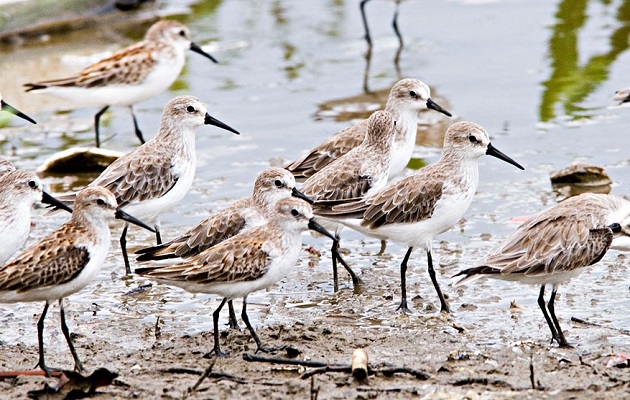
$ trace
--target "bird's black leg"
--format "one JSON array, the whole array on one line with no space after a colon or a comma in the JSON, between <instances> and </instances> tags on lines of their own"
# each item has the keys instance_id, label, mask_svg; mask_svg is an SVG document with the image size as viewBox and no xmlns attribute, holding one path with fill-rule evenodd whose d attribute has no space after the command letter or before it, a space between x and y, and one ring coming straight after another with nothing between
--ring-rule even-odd
<instances>
[{"instance_id":1,"label":"bird's black leg","mask_svg":"<svg viewBox=\"0 0 630 400\"><path fill-rule=\"evenodd\" d=\"M406 278L407 264L411 254L413 250L413 247L409 247L400 266L401 282L401 302L397 310L400 310L404 314L410 313L407 303L406 288Z\"/></svg>"},{"instance_id":2,"label":"bird's black leg","mask_svg":"<svg viewBox=\"0 0 630 400\"><path fill-rule=\"evenodd\" d=\"M108 110L109 106L106 106L96 113L95 118L95 132L96 138L95 136L96 142L96 147L99 148L100 146L100 119L103 113L104 113Z\"/></svg>"},{"instance_id":3,"label":"bird's black leg","mask_svg":"<svg viewBox=\"0 0 630 400\"><path fill-rule=\"evenodd\" d=\"M83 366L77 354L71 338L69 330L66 323L65 317L65 313L63 305L63 299L59 299L60 312L61 326L62 331L65 337L74 360L75 364L75 371L79 372L83 372L84 370Z\"/></svg>"},{"instance_id":4,"label":"bird's black leg","mask_svg":"<svg viewBox=\"0 0 630 400\"><path fill-rule=\"evenodd\" d=\"M125 266L126 275L130 275L131 273L130 265L127 252L126 245L127 241L126 239L126 235L128 228L129 224L125 223L120 239L120 244L124 262Z\"/></svg>"},{"instance_id":5,"label":"bird's black leg","mask_svg":"<svg viewBox=\"0 0 630 400\"><path fill-rule=\"evenodd\" d=\"M338 250L339 244L337 240L334 240L331 249L332 266L333 270L333 289L335 293L339 291L338 282L338 270L337 266L338 254Z\"/></svg>"},{"instance_id":6,"label":"bird's black leg","mask_svg":"<svg viewBox=\"0 0 630 400\"><path fill-rule=\"evenodd\" d=\"M45 366L44 347L43 338L44 320L48 310L49 304L50 303L46 302L42 314L39 319L37 324L38 334L39 356L39 360L37 365L44 371L47 377L50 377L52 371Z\"/></svg>"},{"instance_id":7,"label":"bird's black leg","mask_svg":"<svg viewBox=\"0 0 630 400\"><path fill-rule=\"evenodd\" d=\"M333 246L331 250L333 259L333 276L335 284L335 292L338 291L338 277L337 268L335 260L336 259L339 261L351 277L353 284L353 288L357 288L362 282L360 278L359 278L340 255L339 250L340 247L339 242L340 238L339 235L335 235L336 239L333 243Z\"/></svg>"},{"instance_id":8,"label":"bird's black leg","mask_svg":"<svg viewBox=\"0 0 630 400\"><path fill-rule=\"evenodd\" d=\"M218 307L213 313L213 317L214 331L213 333L214 337L214 345L213 349L211 353L213 352L217 358L224 358L228 355L220 350L219 335L219 325L218 323L220 312L227 300L227 298L224 298Z\"/></svg>"},{"instance_id":9,"label":"bird's black leg","mask_svg":"<svg viewBox=\"0 0 630 400\"><path fill-rule=\"evenodd\" d=\"M377 256L383 256L385 253L387 245L387 241L385 240L381 240L380 243L380 248L378 254L377 252Z\"/></svg>"},{"instance_id":10,"label":"bird's black leg","mask_svg":"<svg viewBox=\"0 0 630 400\"><path fill-rule=\"evenodd\" d=\"M278 348L266 347L262 346L262 342L256 333L250 322L246 311L247 299L245 296L243 300L242 310L241 317L247 327L257 346L256 352L261 351L267 353L272 353L276 351L281 350L287 346L276 347Z\"/></svg>"},{"instance_id":11,"label":"bird's black leg","mask_svg":"<svg viewBox=\"0 0 630 400\"><path fill-rule=\"evenodd\" d=\"M554 286L551 294L550 299L547 305L551 319L556 329L557 335L556 340L560 347L572 347L567 341L560 326L559 322L555 314L554 304L557 291L557 287Z\"/></svg>"},{"instance_id":12,"label":"bird's black leg","mask_svg":"<svg viewBox=\"0 0 630 400\"><path fill-rule=\"evenodd\" d=\"M450 313L450 309L448 305L442 292L436 277L436 274L434 270L433 265L431 251L427 249L428 271L435 289L438 295L441 305L441 312Z\"/></svg>"},{"instance_id":13,"label":"bird's black leg","mask_svg":"<svg viewBox=\"0 0 630 400\"><path fill-rule=\"evenodd\" d=\"M398 38L399 42L399 49L402 49L404 45L402 36L399 30L397 21L399 13L399 1L397 0L395 2L395 11L392 23L392 26L395 33Z\"/></svg>"},{"instance_id":14,"label":"bird's black leg","mask_svg":"<svg viewBox=\"0 0 630 400\"><path fill-rule=\"evenodd\" d=\"M232 300L227 301L229 313L228 324L230 328L236 330L240 330L234 308Z\"/></svg>"},{"instance_id":15,"label":"bird's black leg","mask_svg":"<svg viewBox=\"0 0 630 400\"><path fill-rule=\"evenodd\" d=\"M362 17L365 33L365 39L367 42L369 47L372 47L372 43L371 36L369 30L367 19L365 12L365 7L366 3L370 0L362 0L360 3L360 9Z\"/></svg>"},{"instance_id":16,"label":"bird's black leg","mask_svg":"<svg viewBox=\"0 0 630 400\"><path fill-rule=\"evenodd\" d=\"M552 335L552 342L554 340L558 341L558 336L557 331L547 311L544 296L545 287L544 283L541 287L538 299L537 301L540 308L549 327Z\"/></svg>"},{"instance_id":17,"label":"bird's black leg","mask_svg":"<svg viewBox=\"0 0 630 400\"><path fill-rule=\"evenodd\" d=\"M138 124L133 108L133 106L129 106L132 117L134 125L135 133L139 140L140 140L141 144L144 144L145 142L143 135L140 129L139 128Z\"/></svg>"},{"instance_id":18,"label":"bird's black leg","mask_svg":"<svg viewBox=\"0 0 630 400\"><path fill-rule=\"evenodd\" d=\"M161 245L162 243L162 239L158 224L154 225L156 240L157 245Z\"/></svg>"}]
</instances>

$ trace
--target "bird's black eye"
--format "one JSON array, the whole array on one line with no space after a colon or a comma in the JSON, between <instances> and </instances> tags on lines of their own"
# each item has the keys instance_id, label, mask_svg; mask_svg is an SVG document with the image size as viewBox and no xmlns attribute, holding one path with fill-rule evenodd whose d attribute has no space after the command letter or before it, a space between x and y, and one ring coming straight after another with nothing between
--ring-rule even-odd
<instances>
[{"instance_id":1,"label":"bird's black eye","mask_svg":"<svg viewBox=\"0 0 630 400\"><path fill-rule=\"evenodd\" d=\"M186 33L185 30L180 30L179 35L182 37L186 37Z\"/></svg>"},{"instance_id":2,"label":"bird's black eye","mask_svg":"<svg viewBox=\"0 0 630 400\"><path fill-rule=\"evenodd\" d=\"M476 143L477 142L477 138L473 135L470 135L469 137L469 141L472 143Z\"/></svg>"},{"instance_id":3,"label":"bird's black eye","mask_svg":"<svg viewBox=\"0 0 630 400\"><path fill-rule=\"evenodd\" d=\"M187 109L187 110L189 113L193 113L197 110L192 106L188 106Z\"/></svg>"},{"instance_id":4,"label":"bird's black eye","mask_svg":"<svg viewBox=\"0 0 630 400\"><path fill-rule=\"evenodd\" d=\"M105 201L101 198L97 199L96 203L100 206L101 206L105 205Z\"/></svg>"},{"instance_id":5,"label":"bird's black eye","mask_svg":"<svg viewBox=\"0 0 630 400\"><path fill-rule=\"evenodd\" d=\"M294 209L293 210L292 208L291 213L294 216L298 216L299 214L298 210Z\"/></svg>"},{"instance_id":6,"label":"bird's black eye","mask_svg":"<svg viewBox=\"0 0 630 400\"><path fill-rule=\"evenodd\" d=\"M37 188L37 186L38 186L36 181L34 180L32 180L28 182L29 187L33 188Z\"/></svg>"},{"instance_id":7,"label":"bird's black eye","mask_svg":"<svg viewBox=\"0 0 630 400\"><path fill-rule=\"evenodd\" d=\"M412 91L409 92L409 94L412 98L416 98L418 97L416 92L412 90Z\"/></svg>"},{"instance_id":8,"label":"bird's black eye","mask_svg":"<svg viewBox=\"0 0 630 400\"><path fill-rule=\"evenodd\" d=\"M283 184L281 180L275 180L274 183L276 187L280 187L279 188L283 186Z\"/></svg>"}]
</instances>

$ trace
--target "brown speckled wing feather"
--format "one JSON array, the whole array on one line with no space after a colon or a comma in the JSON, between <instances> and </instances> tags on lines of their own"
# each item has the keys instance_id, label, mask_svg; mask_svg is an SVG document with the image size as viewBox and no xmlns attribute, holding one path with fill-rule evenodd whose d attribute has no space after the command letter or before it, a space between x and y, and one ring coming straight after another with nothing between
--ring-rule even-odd
<instances>
[{"instance_id":1,"label":"brown speckled wing feather","mask_svg":"<svg viewBox=\"0 0 630 400\"><path fill-rule=\"evenodd\" d=\"M26 292L32 289L53 285L63 284L75 278L89 262L89 255L86 247L76 247L67 240L63 240L66 235L64 228L56 231L54 235L45 238L33 246L6 265L0 268L0 290L15 290L19 292Z\"/></svg>"},{"instance_id":2,"label":"brown speckled wing feather","mask_svg":"<svg viewBox=\"0 0 630 400\"><path fill-rule=\"evenodd\" d=\"M311 150L301 158L295 161L286 167L296 178L308 178L321 170L329 164L354 148L361 144L364 139L367 128L367 119L357 124L349 127L333 135Z\"/></svg>"},{"instance_id":3,"label":"brown speckled wing feather","mask_svg":"<svg viewBox=\"0 0 630 400\"><path fill-rule=\"evenodd\" d=\"M343 165L338 162L345 161L341 159L331 164L327 168L305 182L300 188L301 191L317 201L328 201L355 198L359 198L365 195L373 186L373 176L367 171L362 170L362 165L349 162L357 167L351 169L343 168L338 168Z\"/></svg>"},{"instance_id":4,"label":"brown speckled wing feather","mask_svg":"<svg viewBox=\"0 0 630 400\"><path fill-rule=\"evenodd\" d=\"M324 202L321 207L316 207L316 214L322 216L350 218L364 218L362 225L372 228L376 228L386 225L400 223L407 223L419 221L429 218L433 213L436 203L441 197L443 186L442 181L435 180L421 181L412 176L401 180L364 199L350 201L344 204L333 205L329 209Z\"/></svg>"},{"instance_id":5,"label":"brown speckled wing feather","mask_svg":"<svg viewBox=\"0 0 630 400\"><path fill-rule=\"evenodd\" d=\"M167 243L138 251L137 254L143 254L136 259L139 261L165 259L178 257L187 258L191 257L239 233L246 226L246 220L238 211L234 206L228 209L214 214L204 220L177 238Z\"/></svg>"},{"instance_id":6,"label":"brown speckled wing feather","mask_svg":"<svg viewBox=\"0 0 630 400\"><path fill-rule=\"evenodd\" d=\"M94 181L89 185L105 187L110 190L115 196L119 206L123 207L131 203L161 197L173 187L179 178L173 171L170 157L166 157L163 153L157 153L149 147L139 147L133 152L125 155L114 162Z\"/></svg>"},{"instance_id":7,"label":"brown speckled wing feather","mask_svg":"<svg viewBox=\"0 0 630 400\"><path fill-rule=\"evenodd\" d=\"M201 284L207 284L215 282L232 282L256 280L266 273L270 259L269 255L262 249L265 239L261 237L256 238L249 235L242 237L234 237L207 250L203 253L190 259L185 263L164 267L152 267L136 269L136 273L157 279L195 282Z\"/></svg>"},{"instance_id":8,"label":"brown speckled wing feather","mask_svg":"<svg viewBox=\"0 0 630 400\"><path fill-rule=\"evenodd\" d=\"M592 221L577 218L573 215L560 215L553 217L547 219L543 218L535 218L521 225L506 241L498 250L487 257L482 264L500 269L502 274L515 273L523 273L532 276L568 271L595 263L601 259L611 245L613 237L612 231L607 228L594 229Z\"/></svg>"},{"instance_id":9,"label":"brown speckled wing feather","mask_svg":"<svg viewBox=\"0 0 630 400\"><path fill-rule=\"evenodd\" d=\"M152 52L147 51L146 43L141 42L123 49L100 61L86 68L77 75L66 78L44 81L25 85L31 89L39 89L51 86L59 86L61 87L72 86L91 88L117 84L136 84L143 81L151 71L153 66L156 62Z\"/></svg>"}]
</instances>

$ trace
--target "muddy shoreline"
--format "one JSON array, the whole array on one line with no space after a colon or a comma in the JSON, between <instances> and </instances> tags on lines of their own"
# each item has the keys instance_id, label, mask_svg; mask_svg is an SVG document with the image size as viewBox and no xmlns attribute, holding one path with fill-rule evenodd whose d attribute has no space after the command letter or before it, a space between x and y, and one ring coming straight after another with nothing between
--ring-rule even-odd
<instances>
[{"instance_id":1,"label":"muddy shoreline","mask_svg":"<svg viewBox=\"0 0 630 400\"><path fill-rule=\"evenodd\" d=\"M340 399L345 398L470 398L626 398L630 385L630 369L611 366L613 357L626 351L622 340L618 346L609 327L585 325L568 321L565 296L561 302L561 322L575 348L562 349L548 342L548 331L536 307L511 304L491 308L466 302L465 290L447 289L454 312L447 316L436 311L433 291L422 271L417 271L423 284L412 286L412 315L402 315L395 310L398 299L394 268L380 271L361 269L364 291L355 295L348 281L343 281L343 289L337 294L317 292L317 288L295 286L303 272L323 281L328 274L326 260L311 256L309 264L299 270L299 274L255 298L250 305L253 323L265 345L274 346L286 345L300 352L292 359L349 365L354 348L363 348L368 352L371 368L402 368L403 372L390 374L377 373L360 383L347 372L315 372L311 379L301 377L318 369L305 367L244 360L243 355L255 353L255 344L241 322L241 331L228 330L226 315L222 315L221 347L230 357L216 360L207 354L212 347L211 313L220 299L189 296L182 304L195 304L193 312L207 322L203 331L194 333L186 328L187 315L177 306L161 308L155 304L169 304L176 290L157 284L121 297L120 304L84 304L67 301L69 324L75 336L75 345L89 373L102 366L119 374L113 385L100 388L97 398L190 399L221 398L267 399L292 398ZM0 369L32 369L37 360L36 323L40 304L33 306L32 326L22 332L23 341L0 344ZM49 365L71 369L72 361L58 326L58 313L55 309L45 327L46 354ZM53 384L56 380L39 377L21 377L0 381L0 398L25 398L28 391L42 388L45 381ZM147 281L136 278L125 284L130 288L142 287ZM273 355L260 353L261 357L288 357L288 352L280 351ZM213 363L212 374L198 383L200 376ZM318 306L311 310L303 295ZM521 326L516 332L511 325ZM197 383L197 391L189 390Z\"/></svg>"}]
</instances>

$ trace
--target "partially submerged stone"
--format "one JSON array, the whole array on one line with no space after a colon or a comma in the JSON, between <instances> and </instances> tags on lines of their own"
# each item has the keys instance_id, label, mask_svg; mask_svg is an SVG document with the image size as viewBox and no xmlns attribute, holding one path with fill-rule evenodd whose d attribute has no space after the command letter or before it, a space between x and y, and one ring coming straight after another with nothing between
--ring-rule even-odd
<instances>
[{"instance_id":1,"label":"partially submerged stone","mask_svg":"<svg viewBox=\"0 0 630 400\"><path fill-rule=\"evenodd\" d=\"M54 154L49 158L37 169L37 173L44 174L72 174L90 172L100 172L125 153L99 148L76 147L68 149Z\"/></svg>"},{"instance_id":2,"label":"partially submerged stone","mask_svg":"<svg viewBox=\"0 0 630 400\"><path fill-rule=\"evenodd\" d=\"M575 163L563 169L552 174L551 181L553 190L560 195L565 197L569 197L588 192L595 193L609 193L611 190L612 181L606 172L603 167L593 165L584 163Z\"/></svg>"}]
</instances>

